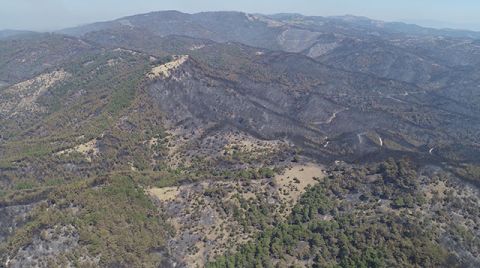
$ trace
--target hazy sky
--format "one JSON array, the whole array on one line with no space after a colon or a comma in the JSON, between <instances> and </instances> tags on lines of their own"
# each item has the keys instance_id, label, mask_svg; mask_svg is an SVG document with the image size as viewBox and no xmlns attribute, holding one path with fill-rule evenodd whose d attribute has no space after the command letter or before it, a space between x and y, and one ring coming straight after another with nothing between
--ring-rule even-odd
<instances>
[{"instance_id":1,"label":"hazy sky","mask_svg":"<svg viewBox=\"0 0 480 268\"><path fill-rule=\"evenodd\" d=\"M480 0L168 0L29 0L0 0L0 29L54 30L102 20L108 20L128 15L161 10L177 10L192 13L190 12L225 10L233 10L271 14L272 13L286 12L325 16L350 14L364 16L380 20L413 22L427 26L460 28L480 30Z\"/></svg>"}]
</instances>

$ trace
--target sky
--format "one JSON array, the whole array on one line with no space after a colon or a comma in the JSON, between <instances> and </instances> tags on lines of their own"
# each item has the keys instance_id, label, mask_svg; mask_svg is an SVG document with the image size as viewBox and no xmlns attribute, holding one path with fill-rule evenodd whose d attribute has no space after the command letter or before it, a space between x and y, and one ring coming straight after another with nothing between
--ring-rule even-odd
<instances>
[{"instance_id":1,"label":"sky","mask_svg":"<svg viewBox=\"0 0 480 268\"><path fill-rule=\"evenodd\" d=\"M124 16L162 10L177 10L190 13L205 11L231 10L265 14L282 13L300 13L306 15L333 16L349 14L387 21L399 21L419 24L425 26L440 28L460 28L480 31L480 0L168 0L28 0L0 0L0 29L11 29L43 31L51 31L98 21L110 20Z\"/></svg>"}]
</instances>

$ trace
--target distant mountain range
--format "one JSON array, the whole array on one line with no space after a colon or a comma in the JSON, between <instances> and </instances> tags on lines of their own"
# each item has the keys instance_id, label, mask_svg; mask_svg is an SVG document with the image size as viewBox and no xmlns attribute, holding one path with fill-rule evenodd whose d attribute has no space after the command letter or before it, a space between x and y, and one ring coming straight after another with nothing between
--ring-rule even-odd
<instances>
[{"instance_id":1,"label":"distant mountain range","mask_svg":"<svg viewBox=\"0 0 480 268\"><path fill-rule=\"evenodd\" d=\"M21 35L25 35L34 33L33 31L29 31L13 30L0 30L0 39L1 39L9 37L13 37Z\"/></svg>"}]
</instances>

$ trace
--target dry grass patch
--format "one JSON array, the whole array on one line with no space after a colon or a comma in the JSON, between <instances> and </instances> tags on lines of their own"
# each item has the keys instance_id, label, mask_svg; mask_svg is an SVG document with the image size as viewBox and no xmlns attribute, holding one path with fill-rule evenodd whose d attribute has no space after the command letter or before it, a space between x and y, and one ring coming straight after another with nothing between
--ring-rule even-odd
<instances>
[{"instance_id":1,"label":"dry grass patch","mask_svg":"<svg viewBox=\"0 0 480 268\"><path fill-rule=\"evenodd\" d=\"M287 207L283 214L286 216L290 213L293 206L299 199L302 194L306 191L307 187L315 185L319 179L322 179L325 175L323 170L321 166L314 164L308 164L304 165L295 165L290 168L286 169L284 173L279 175L275 176L274 181L276 185L282 200L286 204L293 204Z\"/></svg>"},{"instance_id":2,"label":"dry grass patch","mask_svg":"<svg viewBox=\"0 0 480 268\"><path fill-rule=\"evenodd\" d=\"M171 71L176 69L188 60L189 56L187 55L181 55L179 56L174 56L174 60L171 61L162 65L154 67L147 75L147 77L153 80L153 79L162 78L166 78L170 77L171 73Z\"/></svg>"}]
</instances>

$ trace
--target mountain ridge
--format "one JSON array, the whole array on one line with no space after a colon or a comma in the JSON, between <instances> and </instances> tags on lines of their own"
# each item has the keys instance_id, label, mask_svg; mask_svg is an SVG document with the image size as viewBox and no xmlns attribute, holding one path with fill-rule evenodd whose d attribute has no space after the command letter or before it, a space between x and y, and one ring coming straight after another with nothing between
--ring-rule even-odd
<instances>
[{"instance_id":1,"label":"mountain ridge","mask_svg":"<svg viewBox=\"0 0 480 268\"><path fill-rule=\"evenodd\" d=\"M392 30L396 30L400 32L407 31L412 31L421 34L435 34L453 37L461 37L480 38L480 32L478 31L452 28L437 28L427 27L411 23L393 21L389 22L373 19L367 17L345 14L347 15L327 16L310 16L297 13L280 13L272 14L250 13L239 11L206 11L195 13L187 13L175 10L162 10L160 11L154 11L140 14L124 16L117 19L96 23L93 24L116 22L126 19L138 16L148 16L165 14L185 16L198 14L219 13L234 13L246 15L254 15L274 18L276 17L293 16L305 18L335 19L348 21L349 20L362 21L368 24L382 24ZM78 26L72 27L56 31L58 32L62 32L84 27L92 24L86 24Z\"/></svg>"}]
</instances>

